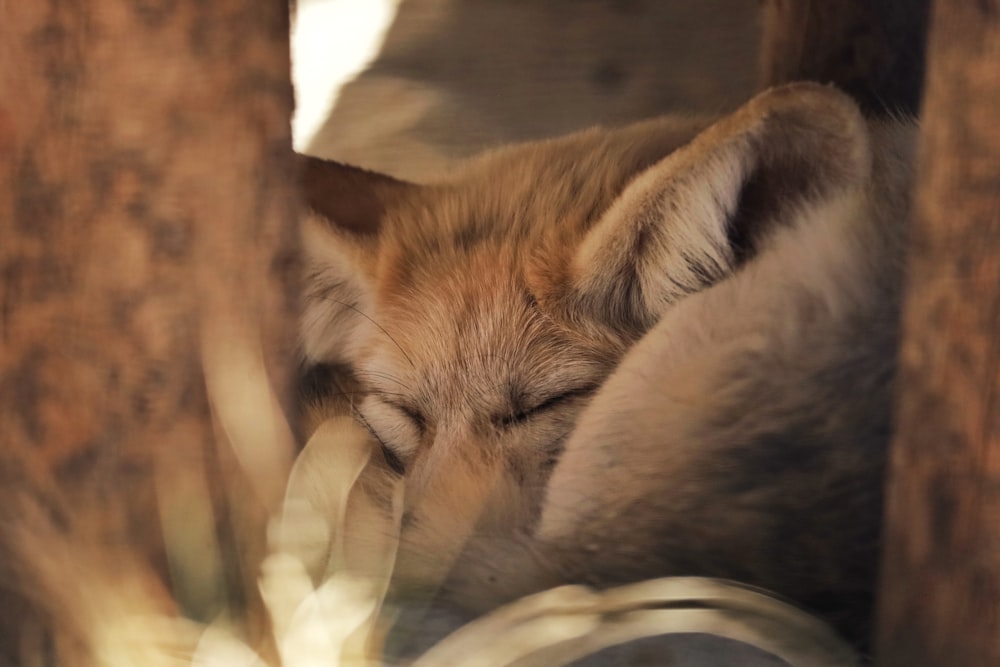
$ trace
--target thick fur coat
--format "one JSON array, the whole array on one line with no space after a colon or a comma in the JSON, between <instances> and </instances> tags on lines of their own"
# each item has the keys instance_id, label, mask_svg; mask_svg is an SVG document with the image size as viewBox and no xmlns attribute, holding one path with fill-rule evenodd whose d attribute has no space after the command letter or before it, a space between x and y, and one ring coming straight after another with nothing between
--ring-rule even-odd
<instances>
[{"instance_id":1,"label":"thick fur coat","mask_svg":"<svg viewBox=\"0 0 1000 667\"><path fill-rule=\"evenodd\" d=\"M395 591L436 590L441 597L477 611L558 583L579 582L600 586L658 576L696 574L734 579L775 591L828 619L854 640L864 643L870 618L878 551L884 460L889 431L914 126L904 121L865 121L852 101L832 88L803 84L769 90L723 119L663 119L503 149L463 165L447 181L419 186L317 159L306 159L305 182L311 212L304 228L310 268L302 338L308 363L344 368L357 387L350 406L384 453L368 475L402 476L406 487Z\"/></svg>"}]
</instances>

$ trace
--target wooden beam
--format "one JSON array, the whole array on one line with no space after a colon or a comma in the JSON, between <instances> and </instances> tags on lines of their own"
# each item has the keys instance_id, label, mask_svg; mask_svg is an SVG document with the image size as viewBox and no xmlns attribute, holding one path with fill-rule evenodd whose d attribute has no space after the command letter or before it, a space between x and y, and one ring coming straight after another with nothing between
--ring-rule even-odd
<instances>
[{"instance_id":1,"label":"wooden beam","mask_svg":"<svg viewBox=\"0 0 1000 667\"><path fill-rule=\"evenodd\" d=\"M938 0L933 10L916 205L909 268L908 296L905 306L899 387L898 427L892 454L882 574L877 663L888 667L977 667L1000 664L1000 124L1000 0Z\"/></svg>"},{"instance_id":2,"label":"wooden beam","mask_svg":"<svg viewBox=\"0 0 1000 667\"><path fill-rule=\"evenodd\" d=\"M916 114L919 109L924 73L924 49L930 0L762 0L763 29L760 67L763 86L770 86L801 80L835 84L853 97L867 114L886 112Z\"/></svg>"},{"instance_id":3,"label":"wooden beam","mask_svg":"<svg viewBox=\"0 0 1000 667\"><path fill-rule=\"evenodd\" d=\"M57 664L86 664L87 634L78 610L57 608L74 595L51 581L62 566L44 569L45 558L86 570L86 553L101 554L75 583L88 586L87 575L115 580L127 554L143 572L157 573L189 614L210 619L223 605L248 605L241 592L253 592L266 512L279 499L292 439L280 411L289 404L297 279L294 179L289 124L292 103L288 51L288 8L285 0L183 0L159 2L132 0L35 0L0 4L0 504L0 664L26 664L20 652L42 651ZM32 552L24 540L29 534L52 548Z\"/></svg>"}]
</instances>

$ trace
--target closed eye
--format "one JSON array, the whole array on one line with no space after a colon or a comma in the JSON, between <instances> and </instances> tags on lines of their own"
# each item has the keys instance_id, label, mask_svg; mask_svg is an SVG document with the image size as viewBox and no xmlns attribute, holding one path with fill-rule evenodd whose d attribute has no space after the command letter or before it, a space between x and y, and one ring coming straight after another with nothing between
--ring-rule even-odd
<instances>
[{"instance_id":1,"label":"closed eye","mask_svg":"<svg viewBox=\"0 0 1000 667\"><path fill-rule=\"evenodd\" d=\"M381 452L386 463L391 470L400 475L405 474L405 466L399 456L390 448L357 407L353 407L353 411L356 418L379 444Z\"/></svg>"},{"instance_id":2,"label":"closed eye","mask_svg":"<svg viewBox=\"0 0 1000 667\"><path fill-rule=\"evenodd\" d=\"M419 411L413 408L396 402L383 399L386 404L404 414L408 419L412 421L421 435L425 434L427 427L427 423L423 414Z\"/></svg>"},{"instance_id":3,"label":"closed eye","mask_svg":"<svg viewBox=\"0 0 1000 667\"><path fill-rule=\"evenodd\" d=\"M596 391L597 386L587 385L546 398L528 408L516 410L507 414L499 415L494 418L494 423L501 428L508 428L525 423L541 415L546 412L577 399L589 397Z\"/></svg>"}]
</instances>

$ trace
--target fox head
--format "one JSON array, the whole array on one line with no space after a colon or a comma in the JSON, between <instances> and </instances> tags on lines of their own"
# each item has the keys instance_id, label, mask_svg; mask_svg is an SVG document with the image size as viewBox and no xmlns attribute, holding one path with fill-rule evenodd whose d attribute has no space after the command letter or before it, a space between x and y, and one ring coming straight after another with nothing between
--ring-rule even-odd
<instances>
[{"instance_id":1,"label":"fox head","mask_svg":"<svg viewBox=\"0 0 1000 667\"><path fill-rule=\"evenodd\" d=\"M775 228L788 223L802 206L814 206L860 188L869 173L867 131L855 104L831 88L801 84L767 91L733 114L716 121L664 118L613 130L592 129L560 139L497 150L464 165L442 182L418 185L331 162L305 157L304 184L309 211L304 227L308 269L302 337L308 363L346 366L360 386L353 412L384 448L387 459L407 480L398 578L419 581L439 580L471 531L530 530L538 516L548 478L580 413L631 344L679 300L727 278L753 258Z\"/></svg>"}]
</instances>

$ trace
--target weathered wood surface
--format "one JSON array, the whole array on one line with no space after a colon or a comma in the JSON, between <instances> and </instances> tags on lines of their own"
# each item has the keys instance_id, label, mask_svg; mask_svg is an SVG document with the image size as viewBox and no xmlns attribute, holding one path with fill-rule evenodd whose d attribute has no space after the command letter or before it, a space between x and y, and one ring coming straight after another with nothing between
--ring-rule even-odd
<instances>
[{"instance_id":1,"label":"weathered wood surface","mask_svg":"<svg viewBox=\"0 0 1000 667\"><path fill-rule=\"evenodd\" d=\"M1000 1L988 0L973 2L938 0L933 10L918 184L902 342L898 426L891 465L882 578L878 648L879 665L890 667L980 667L1000 664Z\"/></svg>"},{"instance_id":2,"label":"weathered wood surface","mask_svg":"<svg viewBox=\"0 0 1000 667\"><path fill-rule=\"evenodd\" d=\"M289 124L292 96L289 79L287 6L284 1L224 0L35 0L0 3L0 527L0 621L0 658L17 664L17 643L30 641L29 633L10 628L34 619L43 625L64 612L70 621L59 629L73 635L72 610L48 609L43 601L45 575L15 530L27 529L65 549L46 549L55 562L83 560L89 544L109 557L95 560L114 578L114 550L131 555L140 571L158 572L189 613L209 619L223 603L244 605L238 594L253 580L263 532L259 523L280 494L291 438L280 411L289 395L297 272ZM71 650L58 642L44 651Z\"/></svg>"},{"instance_id":3,"label":"weathered wood surface","mask_svg":"<svg viewBox=\"0 0 1000 667\"><path fill-rule=\"evenodd\" d=\"M913 114L918 112L924 74L924 47L930 0L762 0L763 36L760 65L763 85L768 86L799 80L834 83L853 96L867 113L900 112Z\"/></svg>"}]
</instances>

